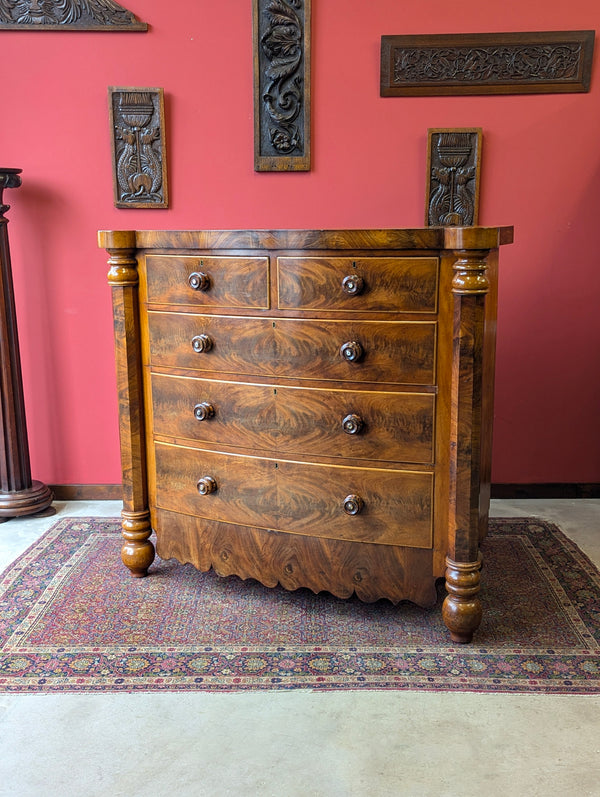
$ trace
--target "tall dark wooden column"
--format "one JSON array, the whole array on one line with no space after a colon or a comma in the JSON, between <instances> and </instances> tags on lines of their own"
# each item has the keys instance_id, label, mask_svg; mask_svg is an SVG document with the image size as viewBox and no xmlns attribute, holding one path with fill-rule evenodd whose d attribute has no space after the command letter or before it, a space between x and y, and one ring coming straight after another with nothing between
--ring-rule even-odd
<instances>
[{"instance_id":1,"label":"tall dark wooden column","mask_svg":"<svg viewBox=\"0 0 600 797\"><path fill-rule=\"evenodd\" d=\"M10 207L2 203L4 188L13 188L21 186L20 169L0 168L0 522L8 518L36 514L48 508L54 499L51 490L41 482L32 480L31 475L19 349L15 304L7 226L8 222L4 214Z\"/></svg>"}]
</instances>

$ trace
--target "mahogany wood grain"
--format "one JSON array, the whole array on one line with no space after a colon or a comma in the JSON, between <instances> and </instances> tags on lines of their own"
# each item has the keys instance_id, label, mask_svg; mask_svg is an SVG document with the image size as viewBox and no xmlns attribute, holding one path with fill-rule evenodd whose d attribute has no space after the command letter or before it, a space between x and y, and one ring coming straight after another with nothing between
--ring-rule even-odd
<instances>
[{"instance_id":1,"label":"mahogany wood grain","mask_svg":"<svg viewBox=\"0 0 600 797\"><path fill-rule=\"evenodd\" d=\"M233 257L149 255L146 264L148 301L200 307L217 307L265 309L269 308L269 259L265 257ZM205 289L194 290L189 283L190 275L204 273L209 281Z\"/></svg>"},{"instance_id":2,"label":"mahogany wood grain","mask_svg":"<svg viewBox=\"0 0 600 797\"><path fill-rule=\"evenodd\" d=\"M330 257L277 257L277 266L279 308L324 310L329 309L350 312L378 311L397 314L403 312L424 313L436 311L438 258ZM344 278L354 276L361 280L361 286L355 295L344 290Z\"/></svg>"},{"instance_id":3,"label":"mahogany wood grain","mask_svg":"<svg viewBox=\"0 0 600 797\"><path fill-rule=\"evenodd\" d=\"M432 464L433 454L435 396L431 393L406 393L366 390L326 390L318 388L284 387L274 384L258 384L152 374L154 431L156 435L217 445L226 440L230 446L260 451L276 451L287 454L331 456L379 461ZM344 419L350 415L358 415L363 424L359 431L351 433L344 431ZM204 401L214 408L214 416L198 420L193 409Z\"/></svg>"},{"instance_id":4,"label":"mahogany wood grain","mask_svg":"<svg viewBox=\"0 0 600 797\"><path fill-rule=\"evenodd\" d=\"M226 519L232 523L338 539L431 548L432 526L432 495L433 477L431 473L399 470L320 465L239 455L231 455L158 443L155 447L157 482L157 506L212 520ZM344 510L344 501L350 495L359 495L365 505L358 515L348 515ZM199 495L196 482L207 475L215 480L216 488L211 494Z\"/></svg>"},{"instance_id":5,"label":"mahogany wood grain","mask_svg":"<svg viewBox=\"0 0 600 797\"><path fill-rule=\"evenodd\" d=\"M152 532L148 504L142 368L141 364L137 261L132 246L134 238L125 234L117 234L108 251L110 255L108 280L112 288L116 372L119 403L121 460L123 481L122 533L125 541L121 554L123 562L134 577L144 577L154 559L155 549L149 538Z\"/></svg>"},{"instance_id":6,"label":"mahogany wood grain","mask_svg":"<svg viewBox=\"0 0 600 797\"><path fill-rule=\"evenodd\" d=\"M411 230L288 230L99 232L99 242L123 263L121 276L111 278L115 294L115 327L125 491L124 536L132 533L125 520L137 521L131 553L123 556L128 567L141 573L132 550L147 550L150 512L160 555L193 562L195 566L294 589L301 586L346 597L354 591L362 599L412 600L426 606L435 600L434 580L445 574L448 594L442 613L454 641L469 642L481 619L479 541L486 528L489 499L498 246L512 242L512 227L442 228ZM245 290L239 282L245 269L249 277Z\"/></svg>"},{"instance_id":7,"label":"mahogany wood grain","mask_svg":"<svg viewBox=\"0 0 600 797\"><path fill-rule=\"evenodd\" d=\"M214 372L281 377L403 384L431 385L434 381L436 322L388 322L336 320L240 317L149 312L149 325L151 365ZM340 353L343 343L357 341L364 354L355 362L346 361ZM212 343L211 350L197 354L192 347L192 338L206 334Z\"/></svg>"},{"instance_id":8,"label":"mahogany wood grain","mask_svg":"<svg viewBox=\"0 0 600 797\"><path fill-rule=\"evenodd\" d=\"M212 568L221 576L237 575L243 579L253 578L270 587L280 584L289 591L304 587L316 593L326 591L340 598L349 598L354 592L364 603L386 598L395 604L407 600L424 607L434 606L437 596L431 563L431 550L352 542L280 532L205 520L156 508L153 512L153 525L157 533L157 551L163 559L174 558L183 563L190 562L202 572Z\"/></svg>"},{"instance_id":9,"label":"mahogany wood grain","mask_svg":"<svg viewBox=\"0 0 600 797\"><path fill-rule=\"evenodd\" d=\"M481 452L485 310L486 299L490 286L486 260L488 252L484 250L468 251L459 249L456 253L452 291L454 298L454 317L450 436L452 441L450 463L450 501L449 534L446 579L448 594L443 607L443 615L453 640L461 643L470 642L482 616L481 604L478 596L481 564L479 549L480 531Z\"/></svg>"}]
</instances>

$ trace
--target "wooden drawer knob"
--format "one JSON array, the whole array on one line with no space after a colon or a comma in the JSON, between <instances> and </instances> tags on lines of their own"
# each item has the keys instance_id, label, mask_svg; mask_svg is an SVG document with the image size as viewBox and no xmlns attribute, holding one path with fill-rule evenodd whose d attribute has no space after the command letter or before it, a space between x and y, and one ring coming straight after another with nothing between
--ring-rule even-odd
<instances>
[{"instance_id":1,"label":"wooden drawer knob","mask_svg":"<svg viewBox=\"0 0 600 797\"><path fill-rule=\"evenodd\" d=\"M189 275L188 279L188 283L191 288L196 291L207 291L210 287L210 277L206 273L202 272L194 272Z\"/></svg>"},{"instance_id":2,"label":"wooden drawer knob","mask_svg":"<svg viewBox=\"0 0 600 797\"><path fill-rule=\"evenodd\" d=\"M347 275L342 281L342 289L346 294L351 296L360 295L364 289L364 282L363 278L357 275Z\"/></svg>"},{"instance_id":3,"label":"wooden drawer knob","mask_svg":"<svg viewBox=\"0 0 600 797\"><path fill-rule=\"evenodd\" d=\"M197 485L197 489L200 495L207 495L216 491L217 489L217 482L213 477L209 476L204 476L198 480Z\"/></svg>"},{"instance_id":4,"label":"wooden drawer knob","mask_svg":"<svg viewBox=\"0 0 600 797\"><path fill-rule=\"evenodd\" d=\"M364 352L360 343L356 341L350 341L343 343L340 349L340 353L343 359L349 362L358 362L362 357Z\"/></svg>"},{"instance_id":5,"label":"wooden drawer knob","mask_svg":"<svg viewBox=\"0 0 600 797\"><path fill-rule=\"evenodd\" d=\"M194 406L194 414L195 418L199 421L203 421L207 420L211 418L215 415L215 411L214 406L207 402L202 402Z\"/></svg>"},{"instance_id":6,"label":"wooden drawer knob","mask_svg":"<svg viewBox=\"0 0 600 797\"><path fill-rule=\"evenodd\" d=\"M197 353L203 353L207 352L211 350L213 346L213 341L208 335L204 334L199 334L201 335L194 336L191 341L193 350Z\"/></svg>"},{"instance_id":7,"label":"wooden drawer knob","mask_svg":"<svg viewBox=\"0 0 600 797\"><path fill-rule=\"evenodd\" d=\"M357 515L361 512L364 506L364 501L360 496L353 494L347 496L344 500L343 507L344 511L347 514L352 516Z\"/></svg>"},{"instance_id":8,"label":"wooden drawer knob","mask_svg":"<svg viewBox=\"0 0 600 797\"><path fill-rule=\"evenodd\" d=\"M361 417L355 414L349 414L342 419L342 427L344 432L350 435L355 435L360 433L364 427L364 423Z\"/></svg>"}]
</instances>

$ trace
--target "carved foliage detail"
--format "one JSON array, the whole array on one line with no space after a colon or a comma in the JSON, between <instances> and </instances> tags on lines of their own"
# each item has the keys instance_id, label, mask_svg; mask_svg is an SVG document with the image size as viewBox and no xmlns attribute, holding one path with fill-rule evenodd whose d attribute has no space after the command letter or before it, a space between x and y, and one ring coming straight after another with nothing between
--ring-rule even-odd
<instances>
[{"instance_id":1,"label":"carved foliage detail","mask_svg":"<svg viewBox=\"0 0 600 797\"><path fill-rule=\"evenodd\" d=\"M109 89L113 144L113 154L115 205L121 207L163 208L168 206L164 128L163 95L162 89Z\"/></svg>"},{"instance_id":2,"label":"carved foliage detail","mask_svg":"<svg viewBox=\"0 0 600 797\"><path fill-rule=\"evenodd\" d=\"M381 81L380 88L382 96L466 94L509 94L587 92L590 86L595 30L576 31L549 31L506 33L409 35L405 36L383 36L381 42Z\"/></svg>"},{"instance_id":3,"label":"carved foliage detail","mask_svg":"<svg viewBox=\"0 0 600 797\"><path fill-rule=\"evenodd\" d=\"M41 30L60 27L84 29L108 28L145 30L148 26L139 22L133 14L112 0L0 0L0 27L20 27Z\"/></svg>"},{"instance_id":4,"label":"carved foliage detail","mask_svg":"<svg viewBox=\"0 0 600 797\"><path fill-rule=\"evenodd\" d=\"M480 153L481 145L481 129L433 130L429 131L427 211L426 223L430 226L470 226L477 224L478 210Z\"/></svg>"},{"instance_id":5,"label":"carved foliage detail","mask_svg":"<svg viewBox=\"0 0 600 797\"><path fill-rule=\"evenodd\" d=\"M570 80L577 76L582 49L581 44L505 46L491 47L397 48L394 52L394 83L413 82L458 82L462 83L491 82L518 82Z\"/></svg>"},{"instance_id":6,"label":"carved foliage detail","mask_svg":"<svg viewBox=\"0 0 600 797\"><path fill-rule=\"evenodd\" d=\"M307 42L309 23L310 0L256 0L255 17L255 64L257 131L256 158L295 160L306 157L309 149L307 126L308 113L307 102ZM289 166L273 166L272 161L270 165L257 166L260 170L270 168L300 168Z\"/></svg>"}]
</instances>

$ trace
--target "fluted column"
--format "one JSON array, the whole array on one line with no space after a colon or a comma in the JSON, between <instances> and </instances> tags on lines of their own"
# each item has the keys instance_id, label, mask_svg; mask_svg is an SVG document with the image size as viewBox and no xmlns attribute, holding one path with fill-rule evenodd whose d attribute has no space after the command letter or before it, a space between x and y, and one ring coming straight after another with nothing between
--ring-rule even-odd
<instances>
[{"instance_id":1,"label":"fluted column","mask_svg":"<svg viewBox=\"0 0 600 797\"><path fill-rule=\"evenodd\" d=\"M21 186L20 169L0 168L0 477L0 521L9 518L39 513L49 507L53 499L52 491L43 483L32 480L31 475L16 315L7 225L8 221L4 215L10 206L3 204L3 191L7 188L15 188Z\"/></svg>"}]
</instances>

